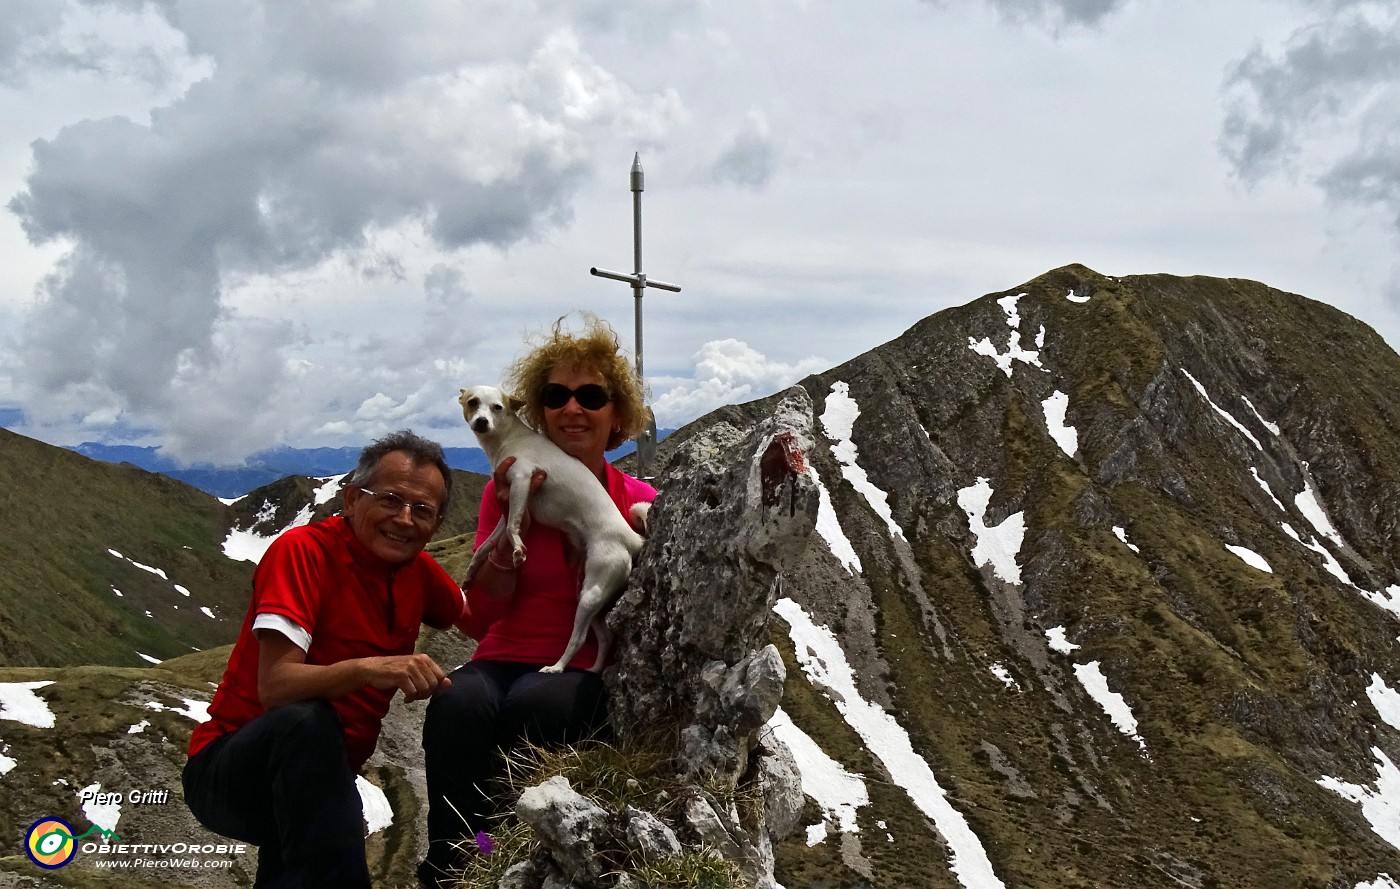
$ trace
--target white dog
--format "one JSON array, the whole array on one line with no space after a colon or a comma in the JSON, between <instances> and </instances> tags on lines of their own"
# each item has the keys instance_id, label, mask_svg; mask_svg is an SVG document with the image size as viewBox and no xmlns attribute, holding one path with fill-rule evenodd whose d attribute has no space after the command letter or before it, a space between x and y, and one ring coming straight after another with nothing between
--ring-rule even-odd
<instances>
[{"instance_id":1,"label":"white dog","mask_svg":"<svg viewBox=\"0 0 1400 889\"><path fill-rule=\"evenodd\" d=\"M508 471L510 496L508 512L473 555L463 586L467 586L502 534L510 534L514 565L519 566L527 558L520 527L526 510L532 474L542 468L548 476L529 503L532 519L562 530L576 547L584 551L584 576L573 631L563 654L555 664L542 668L542 672L560 673L582 645L591 624L599 640L598 658L591 670L601 671L612 638L599 614L625 585L633 560L644 540L628 523L591 470L515 416L522 402L494 387L480 386L459 390L464 416L494 468L510 456L517 460ZM646 503L633 506L633 521L645 521Z\"/></svg>"}]
</instances>

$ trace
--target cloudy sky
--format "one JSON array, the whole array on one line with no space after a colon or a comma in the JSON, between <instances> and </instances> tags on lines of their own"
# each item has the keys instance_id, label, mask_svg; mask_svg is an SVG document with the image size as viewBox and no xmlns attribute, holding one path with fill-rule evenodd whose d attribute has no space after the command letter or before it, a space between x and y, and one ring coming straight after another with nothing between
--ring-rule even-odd
<instances>
[{"instance_id":1,"label":"cloudy sky","mask_svg":"<svg viewBox=\"0 0 1400 889\"><path fill-rule=\"evenodd\" d=\"M1400 0L874 0L859 4L794 0L146 0L0 0L0 357L0 425L48 441L154 444L185 460L232 462L268 445L353 445L407 425L457 446L473 443L454 401L458 386L490 382L559 316L589 309L611 321L631 349L634 301L627 285L590 277L589 266L631 271L629 169L638 150L645 169L645 272L685 289L645 297L647 379L661 426L677 426L722 403L756 398L878 346L926 316L1076 261L1111 275L1161 272L1247 277L1334 304L1400 342Z\"/></svg>"}]
</instances>

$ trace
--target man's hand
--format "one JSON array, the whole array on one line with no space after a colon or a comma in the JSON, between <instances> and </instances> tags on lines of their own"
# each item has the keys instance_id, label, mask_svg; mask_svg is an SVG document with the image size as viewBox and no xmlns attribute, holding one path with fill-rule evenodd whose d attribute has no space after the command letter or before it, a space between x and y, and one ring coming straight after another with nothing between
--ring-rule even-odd
<instances>
[{"instance_id":1,"label":"man's hand","mask_svg":"<svg viewBox=\"0 0 1400 889\"><path fill-rule=\"evenodd\" d=\"M300 700L320 698L333 699L350 694L368 685L381 689L400 689L408 702L425 698L451 685L450 680L429 656L422 654L352 659L325 665L306 664L304 651L284 635L274 630L258 630L259 656L258 690L261 703L267 709Z\"/></svg>"},{"instance_id":2,"label":"man's hand","mask_svg":"<svg viewBox=\"0 0 1400 889\"><path fill-rule=\"evenodd\" d=\"M420 654L365 658L363 664L367 674L366 684L379 689L397 688L402 691L406 702L424 699L451 685L451 681L442 670L428 655Z\"/></svg>"}]
</instances>

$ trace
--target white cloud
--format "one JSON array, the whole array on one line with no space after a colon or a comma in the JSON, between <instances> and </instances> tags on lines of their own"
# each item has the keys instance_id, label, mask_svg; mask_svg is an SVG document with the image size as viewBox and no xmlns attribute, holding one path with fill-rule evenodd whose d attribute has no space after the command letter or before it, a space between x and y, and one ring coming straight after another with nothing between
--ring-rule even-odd
<instances>
[{"instance_id":1,"label":"white cloud","mask_svg":"<svg viewBox=\"0 0 1400 889\"><path fill-rule=\"evenodd\" d=\"M130 422L167 428L177 452L247 449L297 424L284 395L288 354L324 332L239 312L238 284L253 277L312 271L343 259L381 286L404 282L412 259L376 250L377 232L417 231L420 250L453 251L476 244L506 246L568 221L576 193L593 165L598 132L618 129L642 140L661 137L682 111L674 90L640 95L590 56L567 23L508 15L514 34L499 47L485 38L496 29L454 6L421 5L411 8L305 6L245 0L213 7L153 7L188 44L192 58L209 59L212 71L142 120L122 116L77 121L34 143L32 168L9 206L34 244L63 243L70 247L46 278L20 332L9 371L26 401L46 406L44 420L98 397ZM364 337L361 351L391 353L412 391L455 340L465 291L440 261L399 311L424 320L416 339ZM63 54L46 53L42 61L57 66L86 64ZM237 442L226 439L230 422L243 426ZM31 23L55 40L52 21ZM444 35L478 34L458 45ZM33 41L10 41L22 51Z\"/></svg>"},{"instance_id":2,"label":"white cloud","mask_svg":"<svg viewBox=\"0 0 1400 889\"><path fill-rule=\"evenodd\" d=\"M665 378L651 382L654 389L668 388L655 398L653 407L660 427L678 427L720 406L756 399L779 391L828 366L824 358L810 357L791 363L770 360L744 342L733 339L706 342L692 358L693 372L689 378Z\"/></svg>"},{"instance_id":3,"label":"white cloud","mask_svg":"<svg viewBox=\"0 0 1400 889\"><path fill-rule=\"evenodd\" d=\"M205 5L129 0L58 0L17 6L0 19L0 210L0 417L20 432L60 443L96 440L162 445L192 459L231 459L272 444L355 446L390 421L470 444L452 401L459 385L496 381L532 332L577 309L594 310L624 332L632 325L630 293L587 275L588 267L631 268L629 166L639 150L645 167L645 269L686 289L648 308L647 363L663 424L681 423L723 402L758 397L868 351L933 313L1075 261L1112 275L1155 272L1253 278L1339 306L1400 343L1400 317L1379 298L1391 278L1400 190L1387 151L1395 115L1392 6L1355 2L1142 3L1125 0L1000 0L861 6L619 0L301 4L249 0ZM1241 134L1274 132L1283 140L1246 191L1230 174L1244 172ZM756 368L728 353L717 370L685 357L730 339L762 356ZM356 411L379 392L402 412L356 418ZM1222 71L1244 72L1228 85L1222 110Z\"/></svg>"},{"instance_id":4,"label":"white cloud","mask_svg":"<svg viewBox=\"0 0 1400 889\"><path fill-rule=\"evenodd\" d=\"M1302 5L1312 16L1274 48L1255 47L1235 65L1228 81L1229 99L1220 142L1223 153L1242 180L1256 184L1271 178L1302 179L1319 188L1334 205L1365 213L1373 223L1390 226L1392 245L1400 234L1400 165L1395 148L1400 139L1400 8L1396 4L1334 0ZM1384 290L1392 305L1400 305L1400 266L1396 266Z\"/></svg>"}]
</instances>

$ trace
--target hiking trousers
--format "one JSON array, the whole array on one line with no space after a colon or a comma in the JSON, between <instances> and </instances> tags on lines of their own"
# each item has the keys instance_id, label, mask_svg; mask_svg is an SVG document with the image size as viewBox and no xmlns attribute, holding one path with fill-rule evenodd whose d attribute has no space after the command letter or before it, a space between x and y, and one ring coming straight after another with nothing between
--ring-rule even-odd
<instances>
[{"instance_id":1,"label":"hiking trousers","mask_svg":"<svg viewBox=\"0 0 1400 889\"><path fill-rule=\"evenodd\" d=\"M339 889L370 889L365 851L365 826L355 774L346 759L343 729L334 707L326 700L299 701L269 710L235 731L215 739L187 761L183 774L185 802L202 825L219 834L259 846L256 889L311 889L318 886Z\"/></svg>"}]
</instances>

